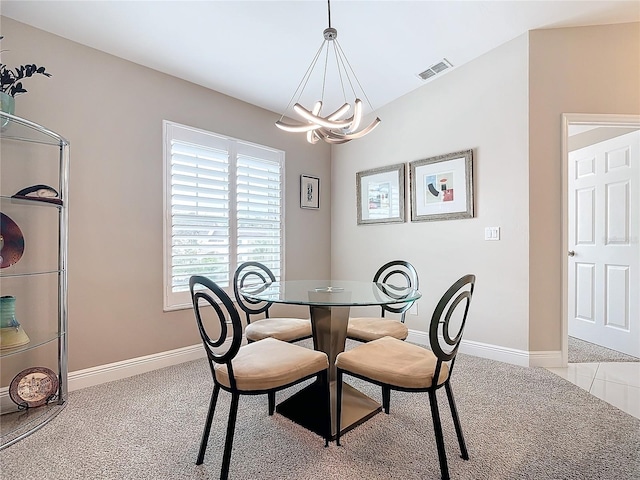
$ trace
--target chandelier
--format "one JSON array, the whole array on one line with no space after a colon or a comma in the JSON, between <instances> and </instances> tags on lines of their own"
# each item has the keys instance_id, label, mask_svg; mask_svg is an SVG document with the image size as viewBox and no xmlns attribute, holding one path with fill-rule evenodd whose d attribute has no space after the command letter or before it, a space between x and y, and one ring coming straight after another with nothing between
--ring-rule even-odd
<instances>
[{"instance_id":1,"label":"chandelier","mask_svg":"<svg viewBox=\"0 0 640 480\"><path fill-rule=\"evenodd\" d=\"M309 143L315 144L321 139L330 144L341 144L364 136L370 132L381 122L377 116L369 125L360 129L363 116L363 102L358 96L358 90L371 109L373 108L344 53L337 39L337 30L331 26L330 0L328 0L328 27L323 32L324 39L280 119L276 122L276 126L285 131L297 133L306 133L306 138ZM332 51L336 62L337 74L345 103L337 109L323 116L323 106L330 51ZM324 68L322 80L322 92L320 98L311 109L306 108L298 102L324 50ZM298 123L284 123L283 118L295 100L293 110L302 120ZM348 89L354 98L353 106L346 101ZM344 118L350 112L351 116Z\"/></svg>"}]
</instances>

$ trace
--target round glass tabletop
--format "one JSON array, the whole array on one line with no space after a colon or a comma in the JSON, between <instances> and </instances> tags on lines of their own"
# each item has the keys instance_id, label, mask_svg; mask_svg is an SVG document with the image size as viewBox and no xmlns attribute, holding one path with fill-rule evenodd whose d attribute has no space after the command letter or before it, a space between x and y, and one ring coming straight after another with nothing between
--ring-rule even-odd
<instances>
[{"instance_id":1,"label":"round glass tabletop","mask_svg":"<svg viewBox=\"0 0 640 480\"><path fill-rule=\"evenodd\" d=\"M419 291L411 288L399 287L389 284L358 281L330 280L292 280L294 281L275 282L267 284L246 285L240 289L240 293L247 298L252 300L288 304L323 306L353 306L384 305L411 302L419 299L422 295Z\"/></svg>"}]
</instances>

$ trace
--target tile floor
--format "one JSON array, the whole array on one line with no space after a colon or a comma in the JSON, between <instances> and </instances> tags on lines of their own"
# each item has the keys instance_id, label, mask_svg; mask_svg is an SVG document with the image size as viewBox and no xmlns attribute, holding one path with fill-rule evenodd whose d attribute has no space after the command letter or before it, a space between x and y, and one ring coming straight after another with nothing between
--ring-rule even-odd
<instances>
[{"instance_id":1,"label":"tile floor","mask_svg":"<svg viewBox=\"0 0 640 480\"><path fill-rule=\"evenodd\" d=\"M570 363L567 368L548 368L548 370L556 374L625 412L640 419L640 362L608 362L606 363Z\"/></svg>"}]
</instances>

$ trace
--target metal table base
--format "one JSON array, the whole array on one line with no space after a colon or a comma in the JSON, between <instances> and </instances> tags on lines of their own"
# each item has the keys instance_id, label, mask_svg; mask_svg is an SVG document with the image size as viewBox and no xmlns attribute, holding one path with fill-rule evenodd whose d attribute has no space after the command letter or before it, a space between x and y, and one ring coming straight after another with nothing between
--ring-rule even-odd
<instances>
[{"instance_id":1,"label":"metal table base","mask_svg":"<svg viewBox=\"0 0 640 480\"><path fill-rule=\"evenodd\" d=\"M277 406L276 411L286 417L321 436L325 435L327 413L323 387L316 381L285 400ZM343 382L342 414L341 425L341 435L361 424L382 410L381 405L377 402L347 383ZM336 433L336 381L332 381L330 385L331 395L331 439L335 439Z\"/></svg>"}]
</instances>

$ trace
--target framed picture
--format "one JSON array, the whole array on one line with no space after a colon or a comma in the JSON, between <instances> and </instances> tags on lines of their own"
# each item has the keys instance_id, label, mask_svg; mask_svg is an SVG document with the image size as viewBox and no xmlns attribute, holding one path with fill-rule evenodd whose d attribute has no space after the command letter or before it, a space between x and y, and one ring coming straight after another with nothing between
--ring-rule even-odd
<instances>
[{"instance_id":1,"label":"framed picture","mask_svg":"<svg viewBox=\"0 0 640 480\"><path fill-rule=\"evenodd\" d=\"M473 153L471 149L415 161L410 163L411 215L411 221L427 221L472 218L474 214L473 187Z\"/></svg>"},{"instance_id":2,"label":"framed picture","mask_svg":"<svg viewBox=\"0 0 640 480\"><path fill-rule=\"evenodd\" d=\"M377 168L356 173L357 211L357 225L388 223L400 223L405 221L405 163Z\"/></svg>"},{"instance_id":3,"label":"framed picture","mask_svg":"<svg viewBox=\"0 0 640 480\"><path fill-rule=\"evenodd\" d=\"M300 177L300 208L319 209L319 178L303 174Z\"/></svg>"}]
</instances>

